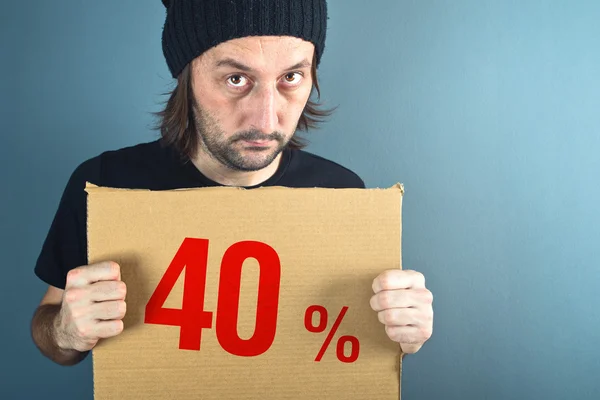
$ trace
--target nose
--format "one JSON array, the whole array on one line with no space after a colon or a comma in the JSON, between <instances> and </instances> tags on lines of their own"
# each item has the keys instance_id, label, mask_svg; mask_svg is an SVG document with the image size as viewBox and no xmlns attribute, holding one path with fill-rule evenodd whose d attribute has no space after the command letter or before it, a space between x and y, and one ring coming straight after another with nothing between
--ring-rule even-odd
<instances>
[{"instance_id":1,"label":"nose","mask_svg":"<svg viewBox=\"0 0 600 400\"><path fill-rule=\"evenodd\" d=\"M277 98L278 94L275 88L271 87L263 87L257 92L255 97L251 101L255 104L252 108L251 120L250 122L253 127L264 133L273 133L277 128L278 123L277 102Z\"/></svg>"}]
</instances>

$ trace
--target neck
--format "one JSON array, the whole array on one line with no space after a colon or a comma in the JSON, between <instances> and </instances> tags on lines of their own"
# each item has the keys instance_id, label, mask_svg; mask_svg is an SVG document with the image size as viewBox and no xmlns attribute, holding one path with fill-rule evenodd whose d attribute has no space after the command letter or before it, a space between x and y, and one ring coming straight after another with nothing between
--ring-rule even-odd
<instances>
[{"instance_id":1,"label":"neck","mask_svg":"<svg viewBox=\"0 0 600 400\"><path fill-rule=\"evenodd\" d=\"M255 186L267 180L274 175L278 168L282 157L281 153L266 167L257 171L239 171L233 170L222 164L205 152L204 149L200 149L198 155L192 159L193 164L198 168L201 173L211 180L223 185L230 186L243 187Z\"/></svg>"}]
</instances>

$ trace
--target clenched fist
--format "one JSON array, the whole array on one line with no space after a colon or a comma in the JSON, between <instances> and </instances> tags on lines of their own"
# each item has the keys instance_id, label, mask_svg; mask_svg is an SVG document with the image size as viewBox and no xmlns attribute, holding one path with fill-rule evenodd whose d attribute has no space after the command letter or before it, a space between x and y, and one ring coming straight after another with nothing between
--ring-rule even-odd
<instances>
[{"instance_id":1,"label":"clenched fist","mask_svg":"<svg viewBox=\"0 0 600 400\"><path fill-rule=\"evenodd\" d=\"M126 312L126 285L121 279L120 266L113 262L102 262L76 268L69 271L60 311L55 321L55 331L57 345L63 349L72 349L82 352L90 350L96 345L99 339L115 336L121 333L123 329L122 319Z\"/></svg>"},{"instance_id":2,"label":"clenched fist","mask_svg":"<svg viewBox=\"0 0 600 400\"><path fill-rule=\"evenodd\" d=\"M410 270L396 270L385 271L374 279L372 287L375 293L370 300L370 305L378 314L379 321L385 325L385 330L389 338L399 343L402 351L409 354L417 352L427 340L431 337L433 328L433 310L432 306L433 298L432 294L425 286L425 278L421 273Z\"/></svg>"}]
</instances>

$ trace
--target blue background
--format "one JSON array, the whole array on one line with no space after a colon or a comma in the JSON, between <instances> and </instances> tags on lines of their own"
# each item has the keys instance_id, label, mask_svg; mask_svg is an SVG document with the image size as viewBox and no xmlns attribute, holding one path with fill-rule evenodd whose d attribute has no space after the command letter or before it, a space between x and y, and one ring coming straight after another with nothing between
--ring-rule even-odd
<instances>
[{"instance_id":1,"label":"blue background","mask_svg":"<svg viewBox=\"0 0 600 400\"><path fill-rule=\"evenodd\" d=\"M388 187L399 181L405 183L403 266L424 272L435 299L434 335L418 354L405 358L403 399L600 399L600 307L598 258L600 245L599 181L600 163L600 1L515 1L331 0L327 48L320 71L323 101L340 107L327 125L309 135L312 142L309 150L346 165L361 175L369 187ZM0 12L1 192L2 315L0 373L0 399L93 399L91 358L76 367L58 367L40 355L30 339L28 322L46 287L33 274L33 266L67 180L75 165L99 152L155 139L150 112L157 111L172 83L159 45L164 13L161 1L56 1L5 1Z\"/></svg>"}]
</instances>

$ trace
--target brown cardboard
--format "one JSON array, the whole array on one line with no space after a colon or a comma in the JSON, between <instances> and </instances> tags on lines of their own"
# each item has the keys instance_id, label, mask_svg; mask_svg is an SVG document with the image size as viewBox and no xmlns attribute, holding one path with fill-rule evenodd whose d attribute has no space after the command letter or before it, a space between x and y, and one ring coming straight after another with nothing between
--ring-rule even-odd
<instances>
[{"instance_id":1,"label":"brown cardboard","mask_svg":"<svg viewBox=\"0 0 600 400\"><path fill-rule=\"evenodd\" d=\"M369 302L372 280L385 269L401 268L401 215L403 187L400 183L388 189L304 189L276 187L249 190L223 187L162 191L113 189L87 184L89 263L112 259L121 265L122 279L128 287L125 329L119 336L99 342L93 351L94 399L329 399L360 399L395 400L400 398L401 360L399 346L388 338ZM201 330L200 350L180 349L180 327L145 323L147 303L186 238L202 247L202 239L208 239L208 248L204 308L211 313L212 328ZM271 268L264 262L263 271L276 271L277 259L280 266L280 280L273 273L265 273L263 321L274 318L276 330L271 344L263 354L241 356L230 354L219 344L217 333L228 342L224 346L250 352L269 345L268 322L260 326L260 340L245 347L234 344L235 330L235 265L242 265L239 308L238 335L242 340L249 339L255 330L259 268L255 258L242 259L246 250L240 250L237 264L232 251L225 265L224 282L220 281L221 260L229 247L240 241L259 241L266 258L271 257ZM163 307L178 309L182 306L184 274L188 273L190 301L202 286L200 278L191 276L201 266L203 257L197 253L182 272ZM310 305L324 306L329 313L323 332L311 333L305 326L305 312ZM341 362L336 355L337 341L344 335L357 337L360 346L356 362ZM348 308L320 361L314 360L344 305ZM194 344L193 326L186 325L187 344ZM279 284L278 307L273 307L272 300ZM320 323L316 313L309 322L314 327ZM351 346L346 343L345 357L351 356ZM218 299L220 283L225 294ZM185 310L195 309L190 302Z\"/></svg>"}]
</instances>

